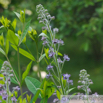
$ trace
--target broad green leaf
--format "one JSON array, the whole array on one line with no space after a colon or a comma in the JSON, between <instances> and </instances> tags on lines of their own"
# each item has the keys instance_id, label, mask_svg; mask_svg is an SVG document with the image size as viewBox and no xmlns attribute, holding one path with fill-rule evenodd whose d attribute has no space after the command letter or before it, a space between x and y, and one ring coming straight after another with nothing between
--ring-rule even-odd
<instances>
[{"instance_id":1,"label":"broad green leaf","mask_svg":"<svg viewBox=\"0 0 103 103\"><path fill-rule=\"evenodd\" d=\"M24 29L23 33L20 38L19 45L21 44L27 33L29 29L30 23L31 20L29 20L26 25Z\"/></svg>"},{"instance_id":2,"label":"broad green leaf","mask_svg":"<svg viewBox=\"0 0 103 103\"><path fill-rule=\"evenodd\" d=\"M1 53L6 56L6 54L2 48L0 48L0 53Z\"/></svg>"},{"instance_id":3,"label":"broad green leaf","mask_svg":"<svg viewBox=\"0 0 103 103\"><path fill-rule=\"evenodd\" d=\"M6 53L7 54L8 54L9 48L9 40L7 38L5 47L6 51L5 49Z\"/></svg>"},{"instance_id":4,"label":"broad green leaf","mask_svg":"<svg viewBox=\"0 0 103 103\"><path fill-rule=\"evenodd\" d=\"M28 74L30 70L32 64L32 60L28 65L25 71L22 76L22 80L24 80Z\"/></svg>"},{"instance_id":5,"label":"broad green leaf","mask_svg":"<svg viewBox=\"0 0 103 103\"><path fill-rule=\"evenodd\" d=\"M42 91L39 90L42 89L43 85L44 87L44 81L45 83L46 79L44 79L40 87L41 88L39 89L38 90L34 96L33 97L31 101L29 102L31 103L35 103L38 97L39 97L39 93Z\"/></svg>"},{"instance_id":6,"label":"broad green leaf","mask_svg":"<svg viewBox=\"0 0 103 103\"><path fill-rule=\"evenodd\" d=\"M29 90L35 95L41 84L37 79L27 76L25 79L26 84Z\"/></svg>"},{"instance_id":7,"label":"broad green leaf","mask_svg":"<svg viewBox=\"0 0 103 103\"><path fill-rule=\"evenodd\" d=\"M18 46L19 39L15 34L13 31L9 30L8 29L7 35L7 39L13 44L17 46Z\"/></svg>"},{"instance_id":8,"label":"broad green leaf","mask_svg":"<svg viewBox=\"0 0 103 103\"><path fill-rule=\"evenodd\" d=\"M19 49L19 53L32 60L35 61L35 59L31 54L24 50L20 48ZM16 50L17 52L17 47L15 45L10 45Z\"/></svg>"},{"instance_id":9,"label":"broad green leaf","mask_svg":"<svg viewBox=\"0 0 103 103\"><path fill-rule=\"evenodd\" d=\"M40 62L45 56L45 54L44 54L40 56L39 61Z\"/></svg>"}]
</instances>

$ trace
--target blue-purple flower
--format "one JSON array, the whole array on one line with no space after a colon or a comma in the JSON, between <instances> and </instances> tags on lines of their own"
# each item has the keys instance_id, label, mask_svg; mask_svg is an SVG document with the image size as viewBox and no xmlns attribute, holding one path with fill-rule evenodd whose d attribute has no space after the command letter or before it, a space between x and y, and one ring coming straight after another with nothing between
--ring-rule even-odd
<instances>
[{"instance_id":1,"label":"blue-purple flower","mask_svg":"<svg viewBox=\"0 0 103 103\"><path fill-rule=\"evenodd\" d=\"M63 74L63 78L64 80L69 79L69 77L72 75L65 73L67 74Z\"/></svg>"},{"instance_id":2,"label":"blue-purple flower","mask_svg":"<svg viewBox=\"0 0 103 103\"><path fill-rule=\"evenodd\" d=\"M47 70L49 70L53 68L53 66L51 64L47 66Z\"/></svg>"},{"instance_id":3,"label":"blue-purple flower","mask_svg":"<svg viewBox=\"0 0 103 103\"><path fill-rule=\"evenodd\" d=\"M14 96L11 98L12 102L16 102L17 100Z\"/></svg>"},{"instance_id":4,"label":"blue-purple flower","mask_svg":"<svg viewBox=\"0 0 103 103\"><path fill-rule=\"evenodd\" d=\"M64 41L60 39L59 41L58 39L58 44L59 44L63 45L64 43Z\"/></svg>"},{"instance_id":5,"label":"blue-purple flower","mask_svg":"<svg viewBox=\"0 0 103 103\"><path fill-rule=\"evenodd\" d=\"M45 40L43 43L43 44L45 47L48 42Z\"/></svg>"},{"instance_id":6,"label":"blue-purple flower","mask_svg":"<svg viewBox=\"0 0 103 103\"><path fill-rule=\"evenodd\" d=\"M6 100L8 96L7 94L3 94L2 97L3 100Z\"/></svg>"},{"instance_id":7,"label":"blue-purple flower","mask_svg":"<svg viewBox=\"0 0 103 103\"><path fill-rule=\"evenodd\" d=\"M52 75L50 73L46 75L46 78L49 79Z\"/></svg>"},{"instance_id":8,"label":"blue-purple flower","mask_svg":"<svg viewBox=\"0 0 103 103\"><path fill-rule=\"evenodd\" d=\"M51 58L56 54L52 51L50 52L49 53L49 57Z\"/></svg>"},{"instance_id":9,"label":"blue-purple flower","mask_svg":"<svg viewBox=\"0 0 103 103\"><path fill-rule=\"evenodd\" d=\"M46 37L42 36L41 40L43 41L46 40Z\"/></svg>"},{"instance_id":10,"label":"blue-purple flower","mask_svg":"<svg viewBox=\"0 0 103 103\"><path fill-rule=\"evenodd\" d=\"M56 44L58 43L58 39L56 39L52 40L53 43Z\"/></svg>"},{"instance_id":11,"label":"blue-purple flower","mask_svg":"<svg viewBox=\"0 0 103 103\"><path fill-rule=\"evenodd\" d=\"M69 56L64 54L64 57L63 57L65 61L70 61L70 58L68 57Z\"/></svg>"},{"instance_id":12,"label":"blue-purple flower","mask_svg":"<svg viewBox=\"0 0 103 103\"><path fill-rule=\"evenodd\" d=\"M71 80L67 79L67 83L71 85L73 85L73 80Z\"/></svg>"},{"instance_id":13,"label":"blue-purple flower","mask_svg":"<svg viewBox=\"0 0 103 103\"><path fill-rule=\"evenodd\" d=\"M20 90L19 86L15 86L17 87L13 87L14 92L15 91L19 91Z\"/></svg>"},{"instance_id":14,"label":"blue-purple flower","mask_svg":"<svg viewBox=\"0 0 103 103\"><path fill-rule=\"evenodd\" d=\"M58 63L63 63L63 61L59 58L57 59Z\"/></svg>"}]
</instances>

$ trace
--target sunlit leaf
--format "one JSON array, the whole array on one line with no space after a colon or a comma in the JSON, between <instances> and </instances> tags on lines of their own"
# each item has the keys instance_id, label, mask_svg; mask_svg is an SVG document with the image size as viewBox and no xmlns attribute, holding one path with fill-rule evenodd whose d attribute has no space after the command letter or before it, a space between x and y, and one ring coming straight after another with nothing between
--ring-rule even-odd
<instances>
[{"instance_id":1,"label":"sunlit leaf","mask_svg":"<svg viewBox=\"0 0 103 103\"><path fill-rule=\"evenodd\" d=\"M27 66L27 67L23 74L22 75L22 80L24 80L28 74L31 68L32 62L32 60Z\"/></svg>"},{"instance_id":2,"label":"sunlit leaf","mask_svg":"<svg viewBox=\"0 0 103 103\"><path fill-rule=\"evenodd\" d=\"M29 53L23 49L19 48L19 53L28 58L34 61L35 61L35 59L32 55L32 54ZM15 45L10 45L12 46L17 52L17 47Z\"/></svg>"}]
</instances>

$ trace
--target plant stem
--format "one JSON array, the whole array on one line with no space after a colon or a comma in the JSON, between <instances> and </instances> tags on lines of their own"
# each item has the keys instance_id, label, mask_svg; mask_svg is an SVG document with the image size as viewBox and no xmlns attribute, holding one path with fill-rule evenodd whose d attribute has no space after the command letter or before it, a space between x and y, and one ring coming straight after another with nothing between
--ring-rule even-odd
<instances>
[{"instance_id":1,"label":"plant stem","mask_svg":"<svg viewBox=\"0 0 103 103\"><path fill-rule=\"evenodd\" d=\"M6 89L8 97L7 98L7 103L11 103L9 101L9 87L8 76L6 78Z\"/></svg>"},{"instance_id":2,"label":"plant stem","mask_svg":"<svg viewBox=\"0 0 103 103\"><path fill-rule=\"evenodd\" d=\"M21 73L20 66L19 53L19 46L17 50L18 63L18 69L19 77L20 85L20 89L22 100L23 98L23 94L22 96L23 93L22 92L21 79Z\"/></svg>"},{"instance_id":3,"label":"plant stem","mask_svg":"<svg viewBox=\"0 0 103 103\"><path fill-rule=\"evenodd\" d=\"M41 74L39 66L39 57L38 48L38 44L36 43L37 56L37 65L40 78L40 82L42 82Z\"/></svg>"},{"instance_id":4,"label":"plant stem","mask_svg":"<svg viewBox=\"0 0 103 103\"><path fill-rule=\"evenodd\" d=\"M10 65L12 70L13 70L13 73L20 87L20 83L14 71L9 59L6 54L7 61L8 61Z\"/></svg>"}]
</instances>

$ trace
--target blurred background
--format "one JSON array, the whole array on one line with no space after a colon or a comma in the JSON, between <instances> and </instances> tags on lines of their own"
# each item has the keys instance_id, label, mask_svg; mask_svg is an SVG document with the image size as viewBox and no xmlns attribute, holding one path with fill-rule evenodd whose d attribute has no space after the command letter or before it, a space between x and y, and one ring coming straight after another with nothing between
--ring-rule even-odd
<instances>
[{"instance_id":1,"label":"blurred background","mask_svg":"<svg viewBox=\"0 0 103 103\"><path fill-rule=\"evenodd\" d=\"M98 92L99 94L103 94L103 0L0 0L0 17L1 19L2 15L12 21L16 18L17 18L17 30L19 30L22 26L19 20L14 13L14 11L19 12L22 10L26 9L26 19L32 18L31 27L32 27L37 31L38 35L42 32L42 24L39 24L39 22L37 19L38 16L36 12L36 5L41 4L47 9L48 9L49 13L56 18L55 20L51 22L52 27L56 27L59 28L59 32L56 36L60 39L60 38L64 40L65 45L60 47L60 51L62 54L66 54L70 57L70 61L65 63L63 71L63 73L67 73L71 74L71 79L73 79L74 83L74 87L78 87L79 74L81 69L86 69L90 77L93 81L94 84L90 86L93 93ZM10 46L9 57L11 63L15 69L16 71L17 69L17 54L15 50L11 47ZM27 39L26 43L29 48L34 56L36 57L36 49L35 44L28 36ZM31 61L25 57L21 55L20 54L20 58L21 68L22 72L25 71L27 64ZM29 74L29 75L38 79L39 79L37 71L38 67L37 69L36 63L33 63L31 70ZM40 68L42 72L42 77L44 78L46 74L46 68L47 66L44 60L40 64ZM7 32L3 29L0 29L0 36L3 31L5 37ZM41 51L42 43L41 39L39 43L39 51ZM1 53L0 55L0 59L4 60L6 59ZM22 44L21 47L24 49L26 49L25 45ZM75 93L79 90L75 89L74 91Z\"/></svg>"}]
</instances>

